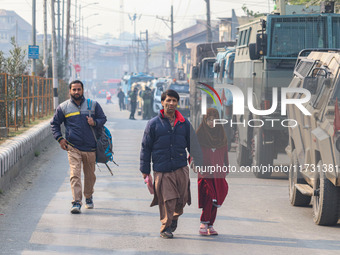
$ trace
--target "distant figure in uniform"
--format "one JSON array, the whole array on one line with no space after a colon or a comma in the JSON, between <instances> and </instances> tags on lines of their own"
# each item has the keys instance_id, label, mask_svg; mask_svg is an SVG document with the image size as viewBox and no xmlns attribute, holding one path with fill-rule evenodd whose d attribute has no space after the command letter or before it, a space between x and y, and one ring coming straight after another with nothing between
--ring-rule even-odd
<instances>
[{"instance_id":1,"label":"distant figure in uniform","mask_svg":"<svg viewBox=\"0 0 340 255\"><path fill-rule=\"evenodd\" d=\"M142 93L141 97L143 98L143 120L147 120L151 119L152 115L152 99L153 95L151 89L149 87L145 87L145 89Z\"/></svg>"},{"instance_id":2,"label":"distant figure in uniform","mask_svg":"<svg viewBox=\"0 0 340 255\"><path fill-rule=\"evenodd\" d=\"M125 104L124 102L125 98L125 94L120 87L118 94L117 93L117 97L119 98L119 103L120 111L125 110Z\"/></svg>"},{"instance_id":3,"label":"distant figure in uniform","mask_svg":"<svg viewBox=\"0 0 340 255\"><path fill-rule=\"evenodd\" d=\"M138 89L136 86L133 91L129 91L129 94L131 106L131 113L129 119L136 120L134 116L136 109L137 105L137 101Z\"/></svg>"}]
</instances>

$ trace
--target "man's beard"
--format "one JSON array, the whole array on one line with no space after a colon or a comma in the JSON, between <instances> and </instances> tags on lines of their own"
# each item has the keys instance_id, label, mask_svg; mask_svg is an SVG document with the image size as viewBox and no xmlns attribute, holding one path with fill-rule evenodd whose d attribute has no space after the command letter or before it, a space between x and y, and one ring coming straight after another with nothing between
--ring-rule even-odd
<instances>
[{"instance_id":1,"label":"man's beard","mask_svg":"<svg viewBox=\"0 0 340 255\"><path fill-rule=\"evenodd\" d=\"M169 114L173 114L175 112L175 108L173 108L167 107L166 112Z\"/></svg>"},{"instance_id":2,"label":"man's beard","mask_svg":"<svg viewBox=\"0 0 340 255\"><path fill-rule=\"evenodd\" d=\"M80 101L82 99L82 95L71 95L72 99L76 101Z\"/></svg>"}]
</instances>

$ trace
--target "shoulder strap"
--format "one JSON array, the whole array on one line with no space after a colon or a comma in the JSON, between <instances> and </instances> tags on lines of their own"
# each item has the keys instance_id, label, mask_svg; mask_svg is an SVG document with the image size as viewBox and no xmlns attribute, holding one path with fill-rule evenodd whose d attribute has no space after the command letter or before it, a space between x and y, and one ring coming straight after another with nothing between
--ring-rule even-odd
<instances>
[{"instance_id":1,"label":"shoulder strap","mask_svg":"<svg viewBox=\"0 0 340 255\"><path fill-rule=\"evenodd\" d=\"M92 100L91 99L87 99L87 108L89 112L89 117L91 117L91 112L92 104Z\"/></svg>"},{"instance_id":2,"label":"shoulder strap","mask_svg":"<svg viewBox=\"0 0 340 255\"><path fill-rule=\"evenodd\" d=\"M89 117L91 117L92 100L91 99L87 99L87 108L89 112ZM96 141L97 143L97 140L94 130L92 126L89 127L91 128L94 138Z\"/></svg>"}]
</instances>

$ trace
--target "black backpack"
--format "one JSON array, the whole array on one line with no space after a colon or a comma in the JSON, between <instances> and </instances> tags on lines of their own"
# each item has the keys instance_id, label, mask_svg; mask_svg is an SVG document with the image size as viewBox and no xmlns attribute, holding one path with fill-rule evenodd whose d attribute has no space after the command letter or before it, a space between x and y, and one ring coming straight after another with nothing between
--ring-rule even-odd
<instances>
[{"instance_id":1,"label":"black backpack","mask_svg":"<svg viewBox=\"0 0 340 255\"><path fill-rule=\"evenodd\" d=\"M91 125L91 129L93 134L96 141L96 163L102 163L106 165L112 176L113 174L110 168L107 164L110 161L119 166L114 162L113 157L113 149L112 136L108 128L104 126L103 127L100 131L97 138L97 136L94 130L92 126ZM89 117L91 117L92 100L91 99L87 99L87 104L89 112Z\"/></svg>"}]
</instances>

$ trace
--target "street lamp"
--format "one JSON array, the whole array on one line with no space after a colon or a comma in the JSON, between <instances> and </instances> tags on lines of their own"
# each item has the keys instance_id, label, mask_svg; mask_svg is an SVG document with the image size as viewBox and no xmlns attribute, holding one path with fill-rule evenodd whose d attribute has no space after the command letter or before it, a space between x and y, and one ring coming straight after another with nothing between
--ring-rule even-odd
<instances>
[{"instance_id":1,"label":"street lamp","mask_svg":"<svg viewBox=\"0 0 340 255\"><path fill-rule=\"evenodd\" d=\"M85 76L87 77L85 77L86 83L87 83L89 79L89 73L88 69L89 65L89 30L94 28L98 26L100 26L103 24L97 24L95 25L94 25L90 27L87 26L87 45L86 45L87 47L86 62L85 61L86 65L85 71L86 70Z\"/></svg>"}]
</instances>

